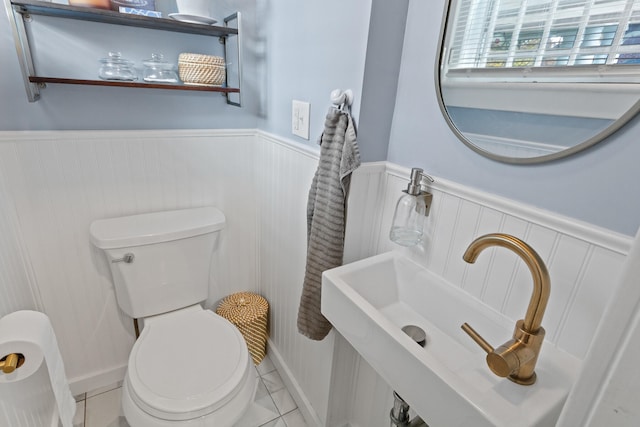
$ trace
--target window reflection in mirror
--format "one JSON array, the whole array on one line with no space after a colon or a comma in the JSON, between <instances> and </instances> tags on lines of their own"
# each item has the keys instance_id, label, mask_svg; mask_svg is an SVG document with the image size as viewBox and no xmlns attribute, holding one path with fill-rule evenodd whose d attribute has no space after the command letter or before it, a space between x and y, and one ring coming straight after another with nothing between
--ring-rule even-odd
<instances>
[{"instance_id":1,"label":"window reflection in mirror","mask_svg":"<svg viewBox=\"0 0 640 427\"><path fill-rule=\"evenodd\" d=\"M516 163L529 163L559 158L591 145L612 133L635 114L640 96L640 0L451 0L443 26L439 73L439 82L442 107L456 133L473 149L498 160Z\"/></svg>"}]
</instances>

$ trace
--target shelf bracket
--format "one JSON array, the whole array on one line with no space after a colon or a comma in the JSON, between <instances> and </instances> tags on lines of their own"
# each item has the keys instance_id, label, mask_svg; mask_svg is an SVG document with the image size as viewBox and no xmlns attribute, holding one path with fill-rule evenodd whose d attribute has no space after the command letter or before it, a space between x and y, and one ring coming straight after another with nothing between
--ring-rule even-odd
<instances>
[{"instance_id":1,"label":"shelf bracket","mask_svg":"<svg viewBox=\"0 0 640 427\"><path fill-rule=\"evenodd\" d=\"M224 18L225 27L229 27L231 22L236 21L236 29L238 30L236 35L230 35L221 39L224 45L224 52L227 63L226 82L226 87L237 87L241 91L233 93L226 93L227 104L239 107L243 106L242 105L242 43L241 36L242 32L241 25L241 13L237 12ZM236 37L235 49L235 56L229 52L234 50L229 44L229 37ZM237 76L237 83L231 76ZM230 58L235 58L234 62L230 62Z\"/></svg>"},{"instance_id":2,"label":"shelf bracket","mask_svg":"<svg viewBox=\"0 0 640 427\"><path fill-rule=\"evenodd\" d=\"M20 67L24 82L27 95L29 102L36 102L40 97L40 89L38 85L30 82L29 77L36 74L32 58L28 35L26 30L24 13L27 12L17 5L12 5L11 0L4 0L6 10L11 28Z\"/></svg>"}]
</instances>

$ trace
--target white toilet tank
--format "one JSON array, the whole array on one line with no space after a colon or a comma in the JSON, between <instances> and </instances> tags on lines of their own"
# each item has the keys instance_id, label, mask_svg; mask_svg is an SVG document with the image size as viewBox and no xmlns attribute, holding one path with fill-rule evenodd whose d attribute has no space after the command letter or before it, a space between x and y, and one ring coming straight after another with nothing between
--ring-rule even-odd
<instances>
[{"instance_id":1,"label":"white toilet tank","mask_svg":"<svg viewBox=\"0 0 640 427\"><path fill-rule=\"evenodd\" d=\"M91 243L106 253L113 277L117 301L121 309L133 318L142 318L175 310L204 301L208 296L209 271L212 252L219 233L225 224L225 215L215 207L198 208L159 212L93 221L90 227Z\"/></svg>"}]
</instances>

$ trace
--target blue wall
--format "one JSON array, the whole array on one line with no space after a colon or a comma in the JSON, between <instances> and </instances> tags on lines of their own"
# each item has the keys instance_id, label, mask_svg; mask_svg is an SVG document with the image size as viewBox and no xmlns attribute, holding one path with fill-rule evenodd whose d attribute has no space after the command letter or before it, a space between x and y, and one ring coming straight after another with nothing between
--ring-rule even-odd
<instances>
[{"instance_id":1,"label":"blue wall","mask_svg":"<svg viewBox=\"0 0 640 427\"><path fill-rule=\"evenodd\" d=\"M429 173L480 189L629 235L634 235L640 223L640 199L638 193L640 146L637 142L640 132L640 118L636 118L611 137L586 151L562 160L539 165L521 166L503 164L480 156L457 140L442 117L436 98L434 79L435 64L444 0L410 0L398 91L387 160L401 165L422 167Z\"/></svg>"},{"instance_id":2,"label":"blue wall","mask_svg":"<svg viewBox=\"0 0 640 427\"><path fill-rule=\"evenodd\" d=\"M258 12L266 24L265 69L261 70L266 90L261 129L314 147L321 133L326 113L331 105L329 95L333 89L352 89L355 96L352 112L358 126L358 138L362 161L380 161L386 159L393 114L408 4L408 0L358 0L345 2L340 0L315 0L302 3L294 0L265 1L264 10ZM291 135L291 102L295 99L311 103L310 141Z\"/></svg>"},{"instance_id":3,"label":"blue wall","mask_svg":"<svg viewBox=\"0 0 640 427\"><path fill-rule=\"evenodd\" d=\"M236 9L244 13L245 37L244 109L228 107L221 95L135 89L81 87L51 85L43 91L42 101L27 103L6 16L0 16L0 94L2 105L0 130L73 129L258 128L314 147L321 132L332 88L353 89L356 96L353 112L360 126L360 143L364 160L387 160L407 167L418 166L435 175L633 236L640 222L640 201L637 190L640 169L636 164L640 156L640 144L636 143L640 129L638 117L604 142L580 154L547 164L528 166L507 165L484 158L469 149L456 139L441 115L435 94L434 69L444 0L403 0L392 4L384 0L312 0L302 3L292 0L215 1L221 16ZM78 25L79 33L70 33L68 27L42 21L43 28L63 41L49 44L47 54L70 59L70 70L81 52L90 53L97 59L113 48L128 47L131 56L144 57L151 53L147 44L153 32L135 30L114 32L105 30L111 37L96 37L96 25ZM293 99L311 102L310 142L291 135L291 103ZM178 50L193 41L159 34L152 36L169 50ZM408 14L403 46L401 39L408 2ZM80 68L92 70L94 63L81 63ZM401 53L399 79L395 74Z\"/></svg>"},{"instance_id":4,"label":"blue wall","mask_svg":"<svg viewBox=\"0 0 640 427\"><path fill-rule=\"evenodd\" d=\"M386 159L395 103L402 54L402 50L409 0L373 0L368 39L364 78L361 97L362 101L359 123L358 141L361 148L362 161L380 161Z\"/></svg>"},{"instance_id":5,"label":"blue wall","mask_svg":"<svg viewBox=\"0 0 640 427\"><path fill-rule=\"evenodd\" d=\"M358 117L360 109L371 6L371 0L344 1L340 0L316 0L301 2L293 0L264 1L264 9L259 12L265 26L264 49L265 64L260 72L265 88L265 100L260 127L269 132L315 147L322 130L326 113L331 104L329 95L333 89L353 89L356 98L352 109L354 116ZM310 141L305 140L291 134L291 100L310 102Z\"/></svg>"}]
</instances>

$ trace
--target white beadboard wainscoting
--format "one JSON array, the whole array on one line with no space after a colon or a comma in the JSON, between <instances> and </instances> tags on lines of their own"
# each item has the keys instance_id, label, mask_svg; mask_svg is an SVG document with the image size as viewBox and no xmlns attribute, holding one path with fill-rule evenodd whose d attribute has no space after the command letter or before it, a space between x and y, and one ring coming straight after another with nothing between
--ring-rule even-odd
<instances>
[{"instance_id":1,"label":"white beadboard wainscoting","mask_svg":"<svg viewBox=\"0 0 640 427\"><path fill-rule=\"evenodd\" d=\"M14 203L7 188L5 175L0 168L0 234L1 238L0 243L0 317L17 310L42 310L42 305L37 288L34 286L34 282L30 276L32 270L28 264L28 258L25 254Z\"/></svg>"},{"instance_id":2,"label":"white beadboard wainscoting","mask_svg":"<svg viewBox=\"0 0 640 427\"><path fill-rule=\"evenodd\" d=\"M51 318L74 394L110 384L122 379L134 337L131 320L118 310L105 257L90 244L88 230L91 222L96 219L153 211L212 205L219 207L228 219L220 240L220 248L215 254L212 272L212 302L234 291L256 290L256 217L254 160L256 140L254 131L54 131L50 132L0 132L0 169L2 173L2 210L0 214L1 228L15 228L16 233L3 234L0 250L4 262L23 272L2 267L3 295L15 295L16 303L11 309L24 308L30 284L42 298L41 309ZM24 254L24 260L5 258L6 253L14 258ZM40 307L35 301L30 304Z\"/></svg>"},{"instance_id":3,"label":"white beadboard wainscoting","mask_svg":"<svg viewBox=\"0 0 640 427\"><path fill-rule=\"evenodd\" d=\"M259 292L270 302L270 346L272 358L294 398L305 401L298 404L309 425L323 425L328 403L334 336L330 335L321 342L314 342L297 333L296 321L298 304L300 299L306 259L306 211L307 193L317 166L318 154L308 149L281 141L270 135L261 134L257 156L257 173L259 186L255 193L259 206L259 255L258 274L260 278Z\"/></svg>"},{"instance_id":4,"label":"white beadboard wainscoting","mask_svg":"<svg viewBox=\"0 0 640 427\"><path fill-rule=\"evenodd\" d=\"M388 426L392 390L334 331L322 342L311 341L297 333L296 320L306 257L306 204L308 190L318 162L318 150L257 130L163 131L61 131L0 133L0 291L0 315L23 308L42 310L51 318L74 392L78 393L122 380L133 338L132 321L118 311L105 259L89 242L88 226L95 219L159 210L215 205L224 212L228 220L212 265L210 306L225 295L244 290L260 292L270 303L270 355L310 426ZM551 297L543 323L550 342L583 360L605 306L615 290L618 274L633 239L437 178L431 187L435 197L427 224L427 238L422 246L406 249L390 243L387 236L396 201L405 185L410 170L387 163L362 165L354 174L349 201L345 263L390 250L400 250L457 286L515 320L523 317L531 292L529 271L507 250L486 250L474 265L463 263L462 252L475 237L490 232L507 232L522 238L538 251L549 267L552 283Z\"/></svg>"}]
</instances>

